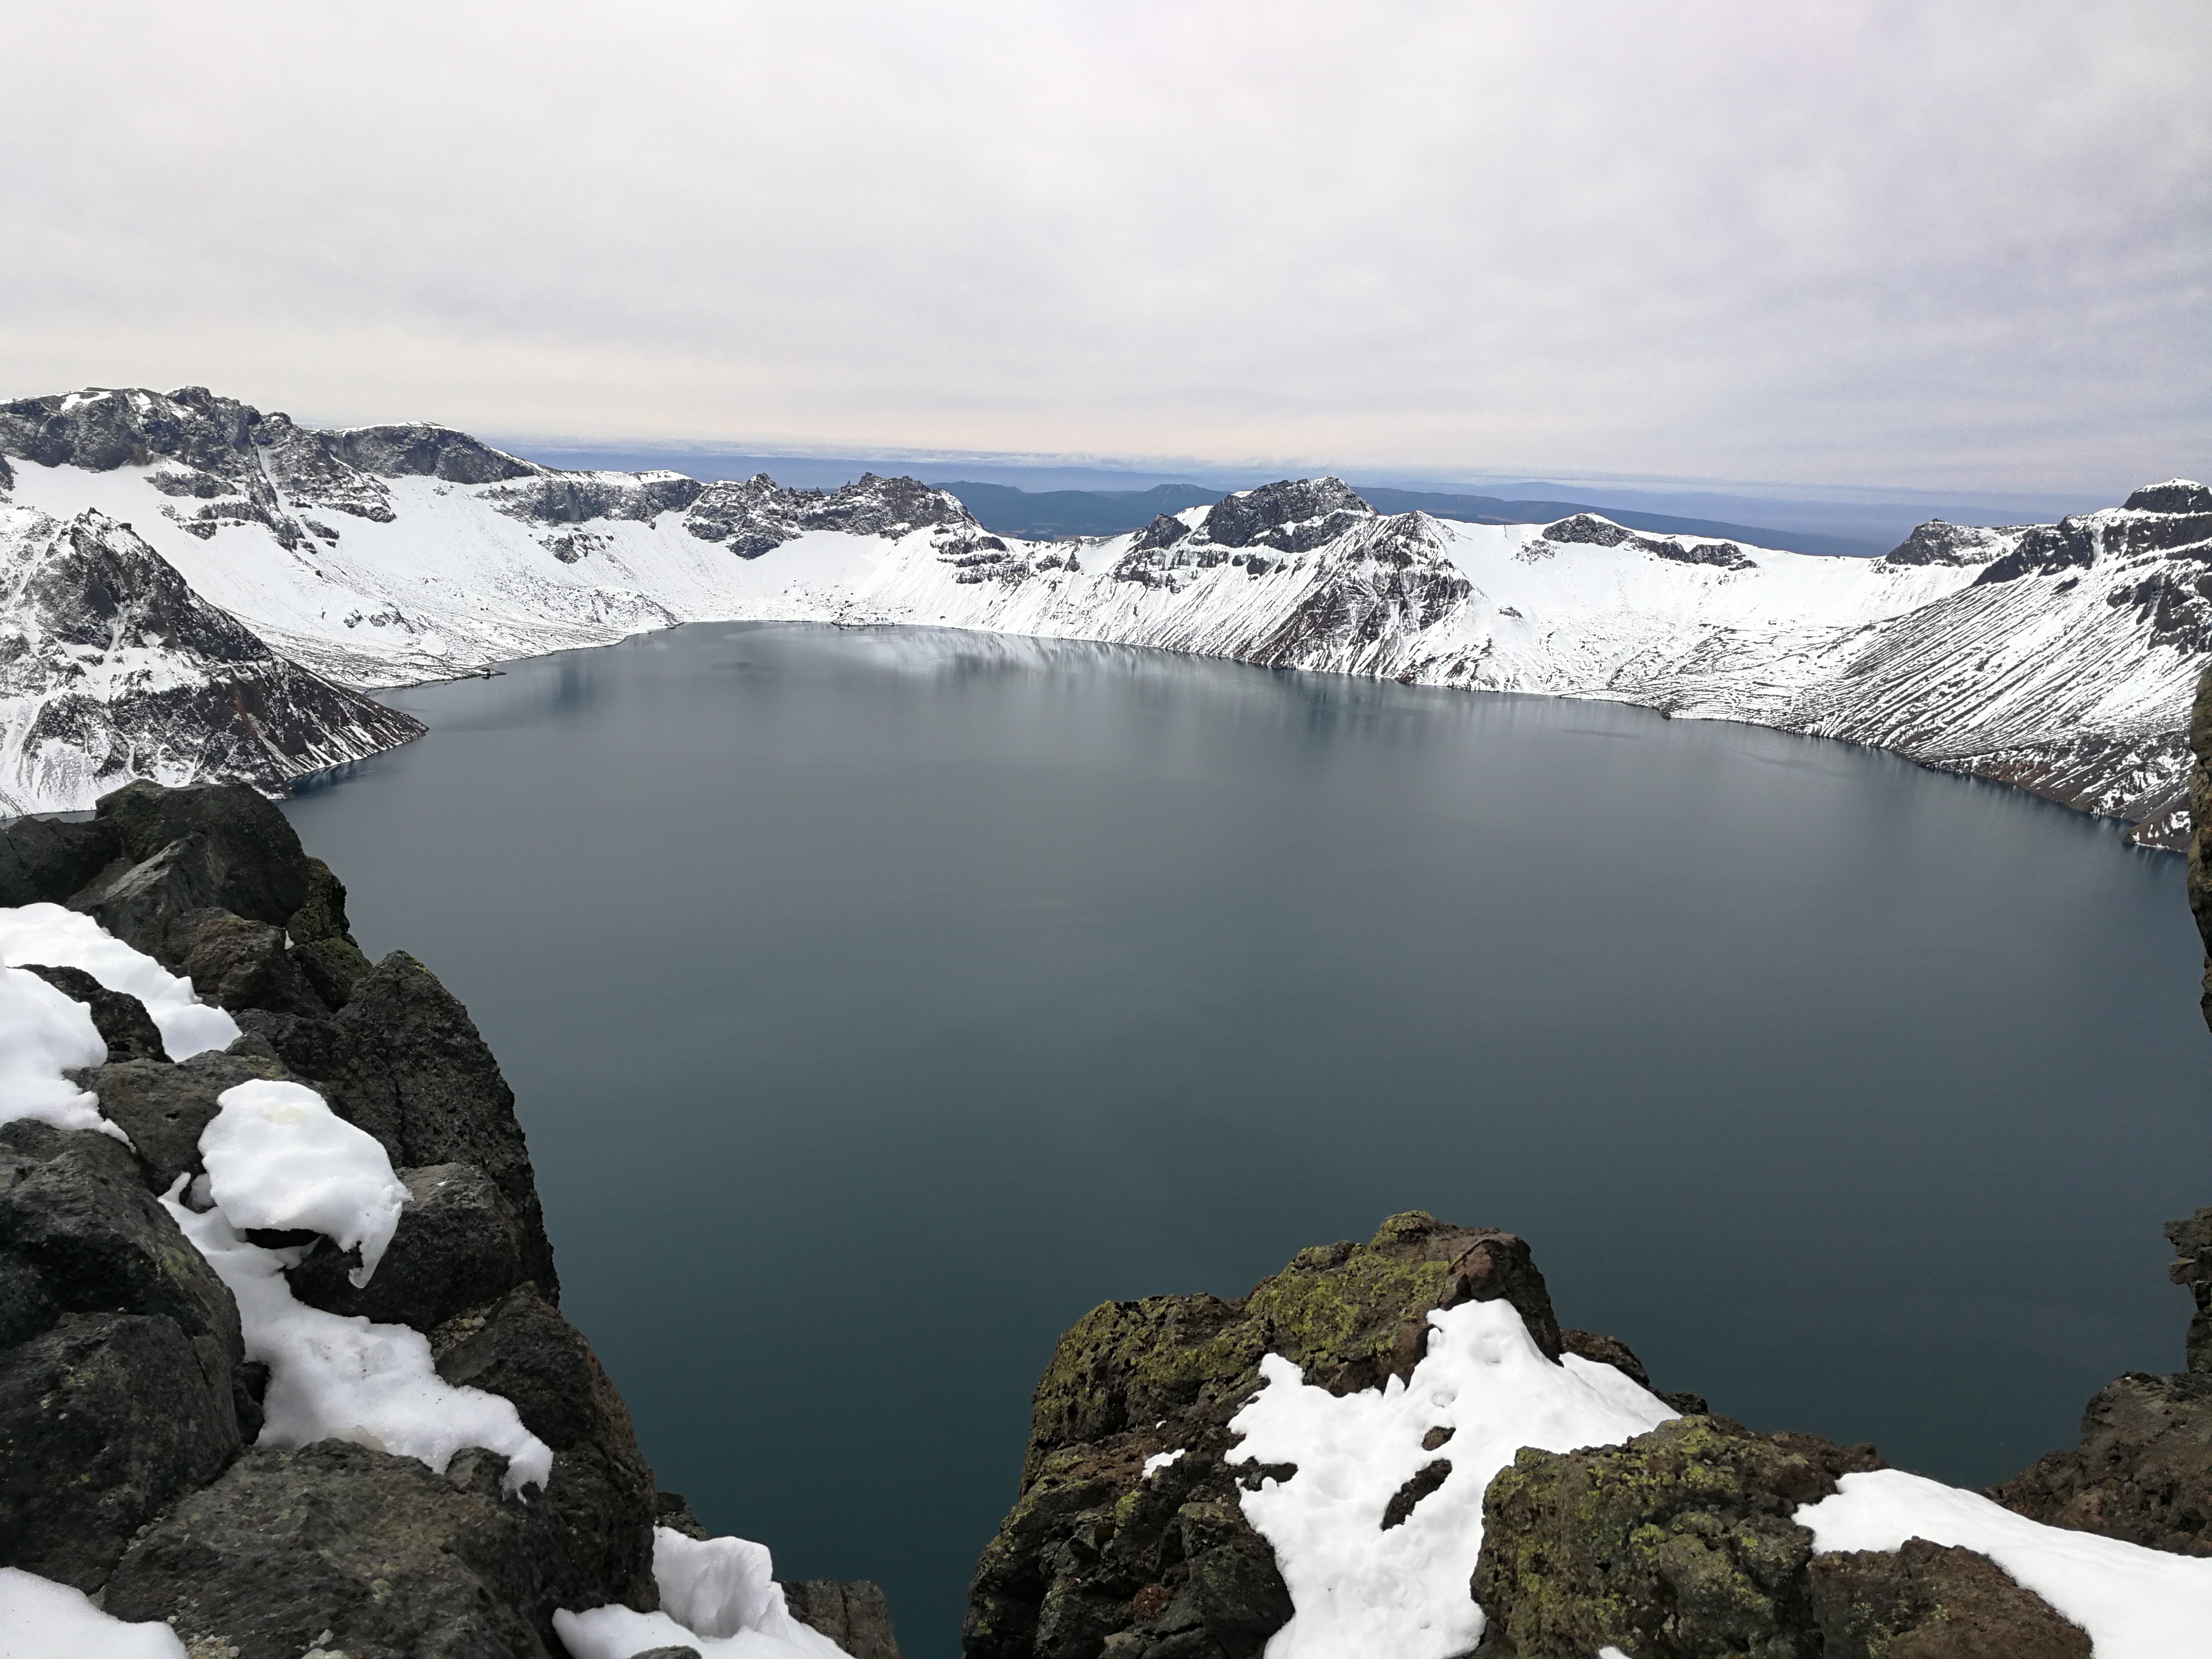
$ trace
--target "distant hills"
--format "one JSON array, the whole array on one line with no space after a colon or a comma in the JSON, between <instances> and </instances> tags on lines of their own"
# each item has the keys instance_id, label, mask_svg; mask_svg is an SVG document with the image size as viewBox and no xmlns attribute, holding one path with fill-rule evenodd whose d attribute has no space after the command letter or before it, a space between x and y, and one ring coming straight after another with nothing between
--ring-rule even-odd
<instances>
[{"instance_id":1,"label":"distant hills","mask_svg":"<svg viewBox=\"0 0 2212 1659\"><path fill-rule=\"evenodd\" d=\"M1716 538L1811 555L1870 557L1889 550L1886 544L1873 540L1645 513L1569 501L1511 500L1482 495L1421 492L1380 486L1354 485L1359 495L1385 514L1419 510L1440 518L1479 524L1546 524L1584 513L1598 513L1626 527L1656 533ZM1032 539L1119 534L1144 527L1155 515L1216 503L1230 492L1184 484L1162 484L1146 490L1117 491L1070 489L1036 491L973 480L931 478L927 481L957 495L981 524L994 533Z\"/></svg>"}]
</instances>

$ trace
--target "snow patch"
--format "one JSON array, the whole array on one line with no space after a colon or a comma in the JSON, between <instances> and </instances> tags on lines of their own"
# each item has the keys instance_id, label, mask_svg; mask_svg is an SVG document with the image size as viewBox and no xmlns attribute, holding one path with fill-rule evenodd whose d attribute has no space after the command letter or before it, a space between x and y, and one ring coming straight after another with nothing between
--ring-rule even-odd
<instances>
[{"instance_id":1,"label":"snow patch","mask_svg":"<svg viewBox=\"0 0 2212 1659\"><path fill-rule=\"evenodd\" d=\"M1812 1532L1819 1551L1896 1551L1911 1537L1983 1553L2090 1635L2097 1659L2187 1659L2212 1655L2212 1559L2181 1556L2031 1521L1979 1495L1902 1471L1882 1470L1843 1475L1837 1494L1797 1510L1794 1520Z\"/></svg>"},{"instance_id":2,"label":"snow patch","mask_svg":"<svg viewBox=\"0 0 2212 1659\"><path fill-rule=\"evenodd\" d=\"M1261 1360L1262 1391L1230 1424L1244 1438L1228 1461L1297 1464L1296 1474L1242 1494L1244 1514L1271 1545L1293 1602L1293 1619L1268 1643L1267 1659L1342 1659L1343 1655L1390 1655L1392 1659L1450 1659L1475 1647L1486 1621L1468 1588L1480 1549L1483 1492L1522 1446L1559 1451L1623 1442L1678 1415L1673 1408L1612 1367L1571 1356L1556 1364L1539 1351L1511 1304L1498 1299L1430 1313L1429 1350L1408 1378L1340 1398L1303 1381L1298 1367L1277 1354ZM1451 1471L1400 1526L1381 1525L1390 1499L1420 1468L1446 1460ZM1439 1450L1424 1450L1422 1438L1439 1426L1455 1431Z\"/></svg>"},{"instance_id":3,"label":"snow patch","mask_svg":"<svg viewBox=\"0 0 2212 1659\"><path fill-rule=\"evenodd\" d=\"M659 1647L691 1647L705 1659L842 1659L842 1649L789 1614L781 1586L774 1582L771 1553L764 1545L732 1537L699 1540L668 1528L655 1528L653 1566L662 1610L650 1614L613 1604L580 1613L559 1609L552 1617L556 1632L573 1659L623 1659Z\"/></svg>"},{"instance_id":4,"label":"snow patch","mask_svg":"<svg viewBox=\"0 0 2212 1659\"><path fill-rule=\"evenodd\" d=\"M120 1129L99 1114L97 1097L64 1079L64 1069L104 1063L107 1052L87 1008L36 975L15 968L0 968L0 1123L24 1118L46 1121L63 1129L98 1131L127 1140Z\"/></svg>"},{"instance_id":5,"label":"snow patch","mask_svg":"<svg viewBox=\"0 0 2212 1659\"><path fill-rule=\"evenodd\" d=\"M243 1238L220 1207L197 1214L179 1201L182 1176L161 1202L232 1292L240 1310L246 1358L270 1367L259 1445L289 1449L332 1437L417 1459L441 1473L463 1447L483 1447L507 1456L507 1491L549 1480L552 1457L550 1447L524 1428L511 1401L484 1391L448 1384L436 1374L428 1337L411 1328L330 1313L298 1303L283 1273L303 1252L264 1249Z\"/></svg>"},{"instance_id":6,"label":"snow patch","mask_svg":"<svg viewBox=\"0 0 2212 1659\"><path fill-rule=\"evenodd\" d=\"M115 1618L94 1606L82 1592L16 1568L0 1568L0 1659L186 1659L186 1648L166 1623L131 1623Z\"/></svg>"},{"instance_id":7,"label":"snow patch","mask_svg":"<svg viewBox=\"0 0 2212 1659\"><path fill-rule=\"evenodd\" d=\"M1178 1448L1172 1450L1154 1455L1146 1458L1143 1465L1140 1479L1148 1479L1162 1469L1170 1466L1186 1455L1188 1448Z\"/></svg>"},{"instance_id":8,"label":"snow patch","mask_svg":"<svg viewBox=\"0 0 2212 1659\"><path fill-rule=\"evenodd\" d=\"M380 1141L332 1112L319 1093L293 1081L255 1080L236 1085L218 1096L218 1111L198 1140L213 1200L233 1227L242 1229L310 1230L327 1236L343 1250L359 1248L361 1265L349 1274L356 1287L365 1285L385 1253L408 1196Z\"/></svg>"},{"instance_id":9,"label":"snow patch","mask_svg":"<svg viewBox=\"0 0 2212 1659\"><path fill-rule=\"evenodd\" d=\"M170 973L155 960L111 935L91 917L50 902L0 909L0 962L12 967L27 963L77 968L88 974L107 989L137 997L146 1007L172 1060L180 1060L204 1051L225 1048L241 1033L228 1012L198 1002L190 980Z\"/></svg>"}]
</instances>

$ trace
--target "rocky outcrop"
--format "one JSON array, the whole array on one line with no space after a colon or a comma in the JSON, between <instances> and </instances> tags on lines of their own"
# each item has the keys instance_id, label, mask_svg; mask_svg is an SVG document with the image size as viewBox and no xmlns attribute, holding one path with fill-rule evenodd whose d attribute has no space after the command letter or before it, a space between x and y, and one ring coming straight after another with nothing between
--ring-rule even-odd
<instances>
[{"instance_id":1,"label":"rocky outcrop","mask_svg":"<svg viewBox=\"0 0 2212 1659\"><path fill-rule=\"evenodd\" d=\"M2187 1218L2168 1223L2164 1232L2179 1256L2168 1270L2171 1281L2191 1292L2195 1311L2185 1340L2186 1366L2191 1373L2212 1374L2212 1207L2201 1207Z\"/></svg>"},{"instance_id":2,"label":"rocky outcrop","mask_svg":"<svg viewBox=\"0 0 2212 1659\"><path fill-rule=\"evenodd\" d=\"M490 1452L462 1450L441 1475L418 1461L333 1440L294 1450L249 1450L206 1489L191 1493L133 1544L104 1589L106 1611L131 1621L168 1620L185 1640L244 1659L294 1659L308 1651L343 1652L350 1659L548 1659L560 1653L526 1611L544 1600L536 1569L533 1506L500 1490L504 1461Z\"/></svg>"},{"instance_id":3,"label":"rocky outcrop","mask_svg":"<svg viewBox=\"0 0 2212 1659\"><path fill-rule=\"evenodd\" d=\"M1810 1659L1818 1650L1808 1571L1814 1553L1811 1534L1790 1519L1797 1507L1832 1494L1841 1474L1880 1467L1872 1447L1843 1448L1807 1435L1757 1435L1722 1417L1679 1418L1621 1446L1556 1454L1525 1448L1485 1492L1483 1544L1471 1591L1488 1615L1491 1644L1522 1659L1593 1654L1609 1644L1650 1659L1739 1653L1761 1659Z\"/></svg>"},{"instance_id":4,"label":"rocky outcrop","mask_svg":"<svg viewBox=\"0 0 2212 1659\"><path fill-rule=\"evenodd\" d=\"M98 1589L141 1525L222 1470L241 1443L233 1391L243 1356L238 1316L230 1294L154 1199L129 1148L109 1136L21 1121L0 1126L0 1565L20 1566L88 1591Z\"/></svg>"},{"instance_id":5,"label":"rocky outcrop","mask_svg":"<svg viewBox=\"0 0 2212 1659\"><path fill-rule=\"evenodd\" d=\"M161 1034L141 1000L127 994L111 991L83 969L24 963L24 970L36 975L88 1008L112 1060L145 1060L167 1062L169 1059Z\"/></svg>"},{"instance_id":6,"label":"rocky outcrop","mask_svg":"<svg viewBox=\"0 0 2212 1659\"><path fill-rule=\"evenodd\" d=\"M1294 1360L1311 1381L1341 1395L1408 1375L1425 1349L1428 1311L1478 1299L1510 1301L1540 1347L1556 1358L1563 1344L1543 1281L1522 1240L1498 1230L1460 1228L1415 1212L1389 1219L1371 1241L1310 1249L1237 1302L1202 1295L1102 1304L1063 1336L1036 1393L1019 1498L980 1561L970 1588L963 1650L972 1659L1087 1659L1096 1656L1247 1659L1291 1616L1291 1603L1268 1547L1244 1518L1238 1492L1272 1471L1229 1464L1230 1419L1258 1387L1258 1361L1271 1352ZM1182 1455L1146 1472L1146 1460L1179 1451Z\"/></svg>"},{"instance_id":7,"label":"rocky outcrop","mask_svg":"<svg viewBox=\"0 0 2212 1659\"><path fill-rule=\"evenodd\" d=\"M824 1635L854 1659L901 1659L885 1595L880 1587L867 1580L846 1582L826 1580L785 1581L781 1586L788 1610L793 1617Z\"/></svg>"},{"instance_id":8,"label":"rocky outcrop","mask_svg":"<svg viewBox=\"0 0 2212 1659\"><path fill-rule=\"evenodd\" d=\"M1541 540L1559 545L1584 544L1607 547L1631 547L1658 557L1681 563L1707 565L1727 569L1754 569L1757 563L1732 542L1657 537L1631 530L1598 514L1583 512L1546 526Z\"/></svg>"},{"instance_id":9,"label":"rocky outcrop","mask_svg":"<svg viewBox=\"0 0 2212 1659\"><path fill-rule=\"evenodd\" d=\"M21 1566L98 1594L119 1617L169 1621L198 1650L288 1659L318 1645L361 1659L434 1655L550 1659L554 1609L653 1604L653 1485L622 1401L581 1334L562 1316L532 1172L511 1092L465 1011L420 963L399 952L371 968L348 930L343 884L301 848L288 822L253 791L228 785L167 791L142 784L105 798L91 823L0 825L0 878L12 902L72 902L141 939L232 1007L246 1032L231 1049L175 1062L129 1047L145 1010L68 969L46 975L118 1033L107 1062L75 1074L130 1140L22 1121L0 1127L0 1565ZM313 1237L289 1277L302 1302L424 1332L442 1378L504 1396L553 1454L550 1478L518 1496L503 1492L504 1458L465 1449L446 1468L334 1440L294 1449L254 1447L267 1369L245 1361L235 1303L157 1198L202 1173L198 1140L226 1089L257 1079L305 1080L385 1146L409 1195L388 1252L366 1287L349 1283L356 1258Z\"/></svg>"},{"instance_id":10,"label":"rocky outcrop","mask_svg":"<svg viewBox=\"0 0 2212 1659\"><path fill-rule=\"evenodd\" d=\"M2187 1370L2170 1375L2127 1373L2103 1389L2085 1408L2079 1446L2046 1455L2019 1476L1991 1490L1990 1497L2038 1521L2179 1553L2212 1557L2212 1208L2202 1208L2165 1229L2179 1257L2169 1271L2172 1282L2191 1291L2196 1305L2185 1342Z\"/></svg>"},{"instance_id":11,"label":"rocky outcrop","mask_svg":"<svg viewBox=\"0 0 2212 1659\"><path fill-rule=\"evenodd\" d=\"M755 558L812 530L854 535L894 536L918 528L946 527L964 531L971 539L985 534L956 496L909 477L885 479L868 472L857 481L831 490L783 489L764 473L742 482L713 483L700 489L690 502L684 525L690 534L702 540L721 544L742 558ZM653 475L626 475L641 479L629 487L642 491L651 487L641 480Z\"/></svg>"},{"instance_id":12,"label":"rocky outcrop","mask_svg":"<svg viewBox=\"0 0 2212 1659\"><path fill-rule=\"evenodd\" d=\"M1814 1558L1808 1571L1814 1623L1822 1637L1820 1659L2091 1659L2089 1636L1981 1554L1915 1538L1893 1553L1828 1553Z\"/></svg>"},{"instance_id":13,"label":"rocky outcrop","mask_svg":"<svg viewBox=\"0 0 2212 1659\"><path fill-rule=\"evenodd\" d=\"M2081 1445L2050 1455L1990 1493L2007 1506L2041 1522L2179 1553L2212 1556L2212 1372L2198 1371L2166 1376L2130 1373L2113 1381L2092 1399L2084 1413Z\"/></svg>"}]
</instances>

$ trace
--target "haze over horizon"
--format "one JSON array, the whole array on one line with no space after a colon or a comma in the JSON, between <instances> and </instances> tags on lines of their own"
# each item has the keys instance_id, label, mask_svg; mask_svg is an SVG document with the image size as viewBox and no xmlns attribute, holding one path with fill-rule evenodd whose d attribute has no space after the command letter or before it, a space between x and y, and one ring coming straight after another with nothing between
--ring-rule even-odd
<instances>
[{"instance_id":1,"label":"haze over horizon","mask_svg":"<svg viewBox=\"0 0 2212 1659\"><path fill-rule=\"evenodd\" d=\"M922 9L547 2L521 29L510 6L401 3L344 15L235 0L183 10L27 0L12 16L19 82L0 118L20 165L0 188L14 258L0 279L0 395L193 382L319 423L428 419L513 440L787 453L1038 456L1163 472L1320 466L1395 479L1692 480L1973 496L2111 499L2149 479L2212 471L2212 387L2203 372L2212 261L2212 113L2199 94L2212 13L2182 0L1820 7L1579 0L1541 9L1419 0L1359 15L1297 0L1264 10L1136 3L1108 12L973 0Z\"/></svg>"}]
</instances>

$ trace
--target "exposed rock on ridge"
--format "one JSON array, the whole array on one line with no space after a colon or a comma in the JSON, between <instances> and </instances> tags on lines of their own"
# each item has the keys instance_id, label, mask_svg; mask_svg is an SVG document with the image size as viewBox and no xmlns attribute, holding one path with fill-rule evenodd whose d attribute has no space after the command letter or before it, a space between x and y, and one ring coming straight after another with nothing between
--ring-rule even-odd
<instances>
[{"instance_id":1,"label":"exposed rock on ridge","mask_svg":"<svg viewBox=\"0 0 2212 1659\"><path fill-rule=\"evenodd\" d=\"M129 527L90 510L67 523L0 501L0 711L8 735L0 747L0 813L79 805L116 783L149 775L173 782L231 779L276 792L300 775L393 747L422 732L419 722L311 673L276 653L240 622L194 595L180 574Z\"/></svg>"}]
</instances>

